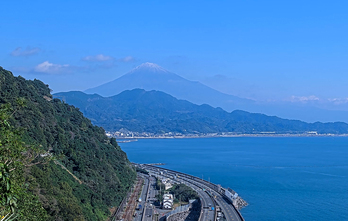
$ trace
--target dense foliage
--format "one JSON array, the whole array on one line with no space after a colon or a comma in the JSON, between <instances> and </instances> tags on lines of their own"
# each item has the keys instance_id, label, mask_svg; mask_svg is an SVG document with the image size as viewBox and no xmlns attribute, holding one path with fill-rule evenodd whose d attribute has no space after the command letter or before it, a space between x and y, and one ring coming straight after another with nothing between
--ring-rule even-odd
<instances>
[{"instance_id":1,"label":"dense foliage","mask_svg":"<svg viewBox=\"0 0 348 221\"><path fill-rule=\"evenodd\" d=\"M96 94L90 95L80 92L69 92L56 94L56 96L77 107L95 124L101 126L109 131L117 131L123 128L135 132L165 133L166 132L177 132L185 134L190 133L217 133L222 132L245 133L251 134L264 132L287 133L305 133L309 131L315 131L319 133L326 133L339 134L348 133L348 124L339 122L335 123L307 123L296 120L289 120L237 110L229 113L220 108L214 108L208 105L196 105L184 100L179 100L167 94L157 91L146 91L139 89L135 89L130 91L125 91L115 96L105 98Z\"/></svg>"},{"instance_id":2,"label":"dense foliage","mask_svg":"<svg viewBox=\"0 0 348 221\"><path fill-rule=\"evenodd\" d=\"M198 193L194 191L191 187L187 186L184 184L174 184L170 189L166 190L165 189L165 185L158 179L156 179L156 189L158 190L158 194L156 196L157 200L161 202L163 201L163 197L164 193L168 193L168 192L174 195L174 201L177 202L189 202L189 200L194 199L199 199Z\"/></svg>"},{"instance_id":3,"label":"dense foliage","mask_svg":"<svg viewBox=\"0 0 348 221\"><path fill-rule=\"evenodd\" d=\"M142 173L147 175L150 173L146 170L138 167L136 167L136 172Z\"/></svg>"},{"instance_id":4,"label":"dense foliage","mask_svg":"<svg viewBox=\"0 0 348 221\"><path fill-rule=\"evenodd\" d=\"M158 190L156 196L155 196L157 200L161 203L163 200L163 195L165 191L165 185L159 180L161 179L156 178L156 190Z\"/></svg>"},{"instance_id":5,"label":"dense foliage","mask_svg":"<svg viewBox=\"0 0 348 221\"><path fill-rule=\"evenodd\" d=\"M47 162L46 159L37 159L41 152L37 148L26 145L21 141L21 132L10 125L9 120L14 111L11 106L8 104L0 107L0 216L7 220L22 219L24 216L26 220L46 220L47 217L46 212L41 205L37 196L30 192L24 176L26 167L30 167L30 165Z\"/></svg>"},{"instance_id":6,"label":"dense foliage","mask_svg":"<svg viewBox=\"0 0 348 221\"><path fill-rule=\"evenodd\" d=\"M169 189L169 192L174 195L175 199L179 201L188 202L192 199L199 199L199 197L197 193L190 187L187 186L183 184L174 184L172 188Z\"/></svg>"},{"instance_id":7,"label":"dense foliage","mask_svg":"<svg viewBox=\"0 0 348 221\"><path fill-rule=\"evenodd\" d=\"M52 99L49 87L38 80L28 81L21 77L14 77L11 72L0 68L0 105L8 104L15 105L17 98L24 98L26 102L25 106L14 113L9 122L17 128L24 128L21 138L26 144L37 146L46 154L42 156L55 156L57 160L53 160L44 164L36 164L25 170L25 174L21 177L25 180L26 188L38 198L46 212L49 220L104 220L110 213L108 208L119 205L127 190L134 181L136 174L129 162L126 155L120 148L114 138L109 139L102 128L93 125L78 109L63 102L58 99ZM0 163L4 163L3 158Z\"/></svg>"}]
</instances>

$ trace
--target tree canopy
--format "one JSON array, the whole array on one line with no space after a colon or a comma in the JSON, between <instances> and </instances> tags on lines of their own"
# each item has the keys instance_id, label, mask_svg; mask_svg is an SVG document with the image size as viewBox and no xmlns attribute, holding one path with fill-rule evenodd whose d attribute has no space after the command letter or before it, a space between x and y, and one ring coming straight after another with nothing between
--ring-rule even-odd
<instances>
[{"instance_id":1,"label":"tree canopy","mask_svg":"<svg viewBox=\"0 0 348 221\"><path fill-rule=\"evenodd\" d=\"M125 154L118 145L115 139L106 137L104 129L93 125L78 109L52 97L49 87L39 80L26 80L21 77L14 77L11 72L5 70L0 67L0 81L1 129L0 146L2 151L0 160L2 176L1 181L1 187L3 191L1 197L1 213L6 214L12 210L11 204L18 207L18 219L25 220L31 220L28 213L20 212L25 210L20 206L34 207L43 213L36 213L44 220L104 220L110 215L109 208L118 206L135 179L136 174ZM23 107L17 108L20 104L19 100L26 103ZM8 176L12 186L7 188ZM21 195L23 189L29 195ZM51 161L45 160L51 157L55 158ZM13 156L17 158L10 163ZM28 202L37 204L29 205Z\"/></svg>"}]
</instances>

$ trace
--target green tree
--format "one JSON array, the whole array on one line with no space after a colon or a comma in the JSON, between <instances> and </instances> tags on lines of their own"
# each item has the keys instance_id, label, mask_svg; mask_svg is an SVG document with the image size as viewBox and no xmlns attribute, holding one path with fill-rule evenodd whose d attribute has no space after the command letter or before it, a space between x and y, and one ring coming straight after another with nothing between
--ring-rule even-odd
<instances>
[{"instance_id":1,"label":"green tree","mask_svg":"<svg viewBox=\"0 0 348 221\"><path fill-rule=\"evenodd\" d=\"M190 187L183 184L176 184L171 188L169 189L170 193L175 195L176 200L184 201L185 202L189 202L190 199L198 199L199 197L197 193Z\"/></svg>"},{"instance_id":2,"label":"green tree","mask_svg":"<svg viewBox=\"0 0 348 221\"><path fill-rule=\"evenodd\" d=\"M25 202L33 202L38 198L48 216L48 220L77 220L100 221L105 220L110 214L109 208L118 206L135 180L136 174L125 154L118 145L115 139L111 139L106 136L104 129L93 125L78 109L63 102L58 99L52 99L49 87L39 80L26 80L21 77L14 77L12 73L0 68L0 105L11 104L17 111L6 111L7 116L12 114L12 118L5 117L7 123L15 128L21 128L22 132L18 134L18 140L32 146L25 146L20 160L23 174L18 176L24 183L23 188L37 197ZM18 196L16 212L25 211L20 209L18 205L26 205L19 201L30 198ZM26 104L24 108L18 108L18 98L25 98ZM44 163L51 155L58 159ZM0 162L5 162L6 158L1 158ZM31 220L26 217L20 220ZM32 208L41 208L40 205ZM19 171L15 169L10 173Z\"/></svg>"},{"instance_id":3,"label":"green tree","mask_svg":"<svg viewBox=\"0 0 348 221\"><path fill-rule=\"evenodd\" d=\"M27 190L28 185L25 178L25 168L34 164L36 164L37 156L39 156L39 152L29 146L25 145L21 140L20 131L15 129L10 125L9 120L15 111L13 111L9 104L0 106L0 215L2 219L7 220L13 219L30 220L46 220L46 211L44 210L39 202L37 197ZM22 100L18 100L17 104L21 106L24 104Z\"/></svg>"}]
</instances>

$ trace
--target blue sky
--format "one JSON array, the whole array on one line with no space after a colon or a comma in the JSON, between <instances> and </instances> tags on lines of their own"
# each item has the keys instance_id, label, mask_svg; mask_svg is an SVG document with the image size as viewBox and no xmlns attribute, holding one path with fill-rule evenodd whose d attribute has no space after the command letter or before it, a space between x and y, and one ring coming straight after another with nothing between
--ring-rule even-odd
<instances>
[{"instance_id":1,"label":"blue sky","mask_svg":"<svg viewBox=\"0 0 348 221\"><path fill-rule=\"evenodd\" d=\"M0 66L29 79L38 78L50 85L54 92L73 90L83 90L115 79L143 62L153 62L190 80L200 81L223 92L259 100L281 100L298 101L315 100L347 102L348 68L348 24L347 1L250 1L162 1L20 1L3 1L0 19Z\"/></svg>"}]
</instances>

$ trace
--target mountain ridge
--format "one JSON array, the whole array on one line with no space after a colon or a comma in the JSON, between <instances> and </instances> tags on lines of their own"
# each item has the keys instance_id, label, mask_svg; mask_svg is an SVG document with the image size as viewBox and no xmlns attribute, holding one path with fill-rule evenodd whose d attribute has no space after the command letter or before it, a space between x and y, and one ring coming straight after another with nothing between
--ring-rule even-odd
<instances>
[{"instance_id":1,"label":"mountain ridge","mask_svg":"<svg viewBox=\"0 0 348 221\"><path fill-rule=\"evenodd\" d=\"M117 95L106 98L95 94L89 95L82 92L65 92L54 94L60 97L65 97L67 102L79 108L95 124L103 127L108 131L117 131L123 128L135 132L150 132L155 133L176 132L185 134L190 133L213 133L220 132L247 133L251 134L272 131L278 133L305 133L309 131L318 131L318 133L328 133L339 134L348 133L348 124L340 122L330 123L308 123L298 120L290 120L284 119L274 116L270 116L238 110L227 112L221 108L215 108L207 104L197 105L185 100L180 100L170 95L160 91L146 91L142 89L125 90Z\"/></svg>"},{"instance_id":2,"label":"mountain ridge","mask_svg":"<svg viewBox=\"0 0 348 221\"><path fill-rule=\"evenodd\" d=\"M292 119L299 119L303 121L310 122L322 121L324 122L341 121L348 122L348 111L333 110L305 104L281 101L257 101L232 95L226 94L199 82L188 80L155 64L147 62L138 66L120 77L107 83L86 90L83 92L90 94L96 93L106 97L112 96L120 93L125 90L131 90L137 88L148 90L156 90L165 92L179 99L184 99L196 104L208 104L214 107L220 107L229 112L238 109L256 113L263 113L269 115L275 115L283 118Z\"/></svg>"},{"instance_id":3,"label":"mountain ridge","mask_svg":"<svg viewBox=\"0 0 348 221\"><path fill-rule=\"evenodd\" d=\"M156 90L165 92L179 99L184 99L196 104L202 104L207 103L214 106L221 106L221 103L230 103L230 106L234 106L234 109L252 104L254 101L231 95L225 94L196 81L190 81L155 64L147 62L138 66L120 77L114 80L96 87L85 90L84 92L88 94L93 94L95 93L105 97L113 96L120 93L125 90L129 90L139 88L146 90Z\"/></svg>"}]
</instances>

